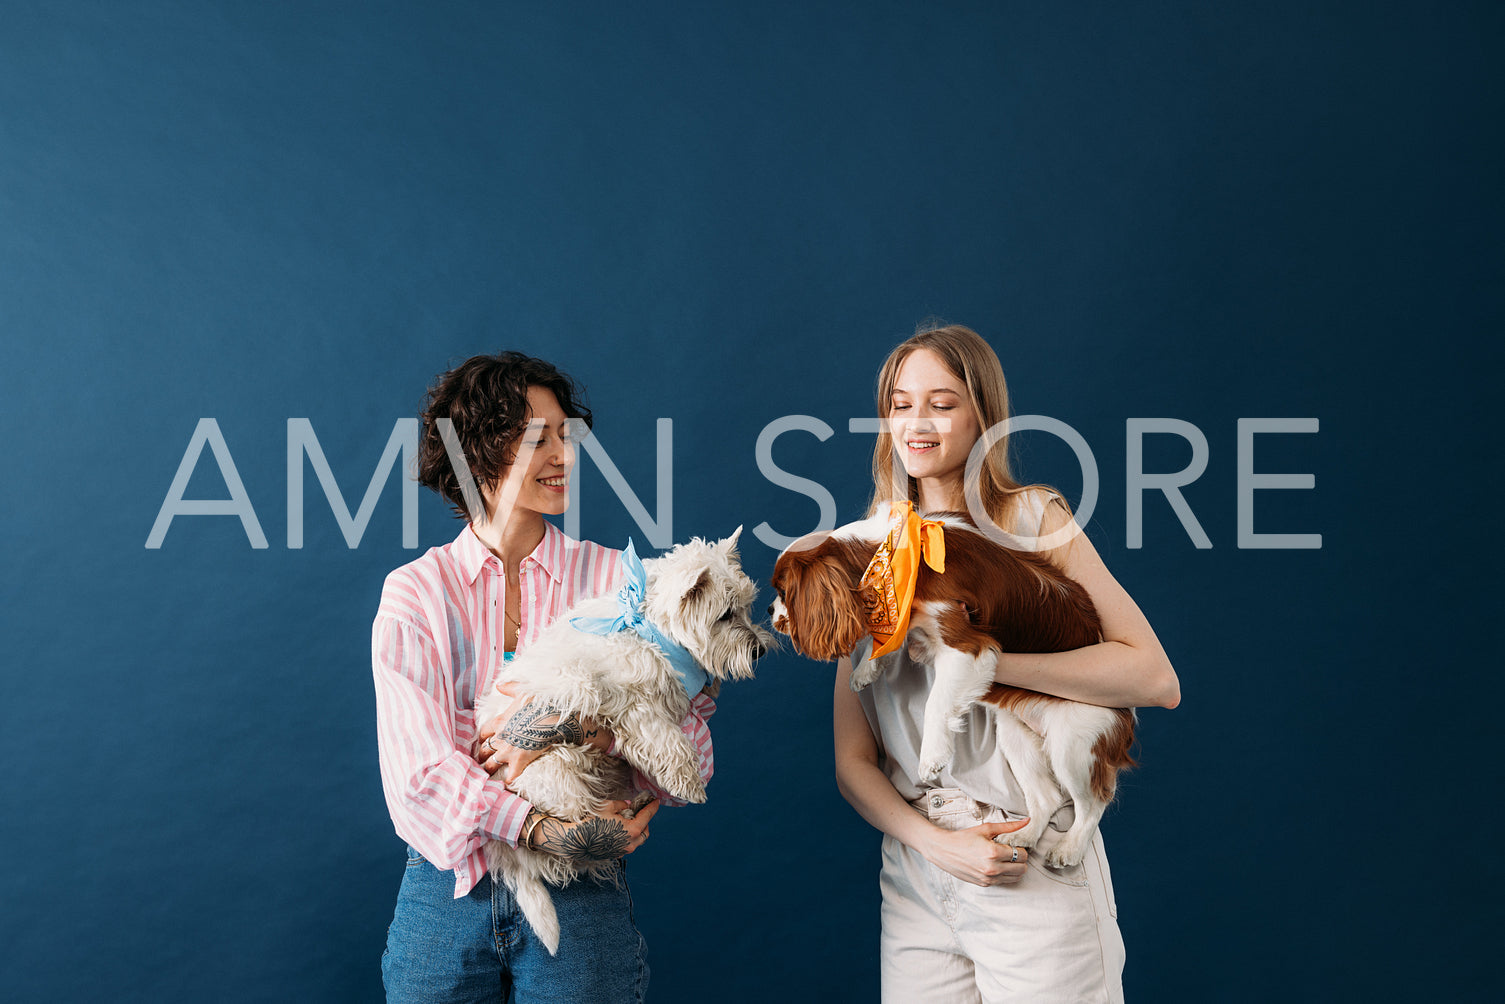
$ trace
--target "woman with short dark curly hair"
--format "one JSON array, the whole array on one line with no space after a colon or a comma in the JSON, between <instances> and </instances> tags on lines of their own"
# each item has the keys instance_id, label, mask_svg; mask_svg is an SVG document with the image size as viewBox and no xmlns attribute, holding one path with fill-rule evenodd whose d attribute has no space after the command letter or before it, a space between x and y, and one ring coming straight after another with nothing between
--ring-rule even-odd
<instances>
[{"instance_id":1,"label":"woman with short dark curly hair","mask_svg":"<svg viewBox=\"0 0 1505 1004\"><path fill-rule=\"evenodd\" d=\"M477 482L494 482L514 461L515 448L530 419L529 389L533 387L550 392L566 418L577 420L587 430L593 426L593 415L583 402L583 393L574 381L551 364L519 352L506 351L494 356L475 356L439 377L430 391L422 414L418 461L418 482L446 497L461 517L470 515L442 428L447 421L467 461L470 473Z\"/></svg>"},{"instance_id":2,"label":"woman with short dark curly hair","mask_svg":"<svg viewBox=\"0 0 1505 1004\"><path fill-rule=\"evenodd\" d=\"M572 540L543 518L566 511L576 443L593 421L574 382L549 363L515 352L472 358L437 378L423 410L418 479L447 498L466 525L454 542L434 549L388 575L372 633L382 783L396 831L410 848L382 966L389 1001L551 1000L616 1002L641 1000L648 980L643 941L635 926L621 858L643 844L658 803L628 818L620 801L594 820L571 824L546 816L505 787L535 758L555 743L589 743L612 753L615 739L607 728L581 715L564 715L521 694L492 722L475 721L476 696L495 684L502 664L575 603L617 586L620 552L591 542ZM510 892L487 875L483 845L493 839L582 860L619 862L615 884L581 880L551 891L561 927L557 954L551 954L524 919ZM716 705L703 693L695 698L681 726L699 753L701 777L709 779L712 763L708 719ZM637 785L669 801L652 779L636 774Z\"/></svg>"}]
</instances>

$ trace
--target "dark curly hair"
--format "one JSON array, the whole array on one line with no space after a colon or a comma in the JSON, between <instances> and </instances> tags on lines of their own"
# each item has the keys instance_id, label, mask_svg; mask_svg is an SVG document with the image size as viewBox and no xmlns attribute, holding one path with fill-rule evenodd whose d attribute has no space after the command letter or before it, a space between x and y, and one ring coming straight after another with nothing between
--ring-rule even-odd
<instances>
[{"instance_id":1,"label":"dark curly hair","mask_svg":"<svg viewBox=\"0 0 1505 1004\"><path fill-rule=\"evenodd\" d=\"M439 376L431 386L422 409L417 478L419 483L444 495L460 518L469 518L459 481L450 462L438 424L439 418L449 418L478 486L494 483L515 458L517 440L528 426L528 388L535 385L552 391L566 417L582 419L590 429L594 416L583 402L583 391L571 378L547 362L512 350L492 356L475 356Z\"/></svg>"}]
</instances>

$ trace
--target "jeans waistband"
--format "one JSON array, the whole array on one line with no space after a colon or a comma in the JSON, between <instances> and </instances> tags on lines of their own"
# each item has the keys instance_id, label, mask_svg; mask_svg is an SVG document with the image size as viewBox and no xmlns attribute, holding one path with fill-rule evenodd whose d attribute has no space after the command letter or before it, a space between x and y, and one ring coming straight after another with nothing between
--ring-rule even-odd
<instances>
[{"instance_id":1,"label":"jeans waistband","mask_svg":"<svg viewBox=\"0 0 1505 1004\"><path fill-rule=\"evenodd\" d=\"M961 813L966 813L980 819L987 815L991 807L973 799L958 788L931 788L923 791L916 798L908 801L912 807L929 818L945 815L949 816Z\"/></svg>"},{"instance_id":2,"label":"jeans waistband","mask_svg":"<svg viewBox=\"0 0 1505 1004\"><path fill-rule=\"evenodd\" d=\"M997 819L1016 819L1024 817L1024 812L998 808L992 805L975 800L960 789L952 788L927 788L907 803L918 812L932 820L945 819L955 820L959 816L968 816L980 822L992 815ZM1051 829L1063 832L1070 828L1075 818L1074 807L1068 802L1056 811L1048 824Z\"/></svg>"}]
</instances>

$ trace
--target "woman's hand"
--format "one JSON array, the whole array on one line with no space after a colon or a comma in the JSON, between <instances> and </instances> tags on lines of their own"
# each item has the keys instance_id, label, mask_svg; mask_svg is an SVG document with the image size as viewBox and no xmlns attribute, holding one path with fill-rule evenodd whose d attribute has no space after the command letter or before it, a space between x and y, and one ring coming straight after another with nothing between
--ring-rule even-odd
<instances>
[{"instance_id":1,"label":"woman's hand","mask_svg":"<svg viewBox=\"0 0 1505 1004\"><path fill-rule=\"evenodd\" d=\"M934 828L924 846L915 848L934 865L962 880L978 886L990 886L1018 883L1025 874L1028 850L995 842L994 837L1023 828L1028 823L1027 819L985 823L965 829L952 831Z\"/></svg>"},{"instance_id":2,"label":"woman's hand","mask_svg":"<svg viewBox=\"0 0 1505 1004\"><path fill-rule=\"evenodd\" d=\"M656 800L650 801L630 817L624 814L631 803L619 800L606 803L602 814L573 824L544 814L535 808L531 810L523 828L528 847L567 858L581 865L587 866L617 859L631 853L643 844L649 836L649 822L660 806Z\"/></svg>"},{"instance_id":3,"label":"woman's hand","mask_svg":"<svg viewBox=\"0 0 1505 1004\"><path fill-rule=\"evenodd\" d=\"M510 785L531 762L555 744L594 745L603 750L610 749L612 733L589 717L576 714L561 715L558 709L548 704L537 702L529 695L522 693L516 684L504 684L497 687L499 692L512 698L511 703L495 718L477 729L476 759L488 774Z\"/></svg>"}]
</instances>

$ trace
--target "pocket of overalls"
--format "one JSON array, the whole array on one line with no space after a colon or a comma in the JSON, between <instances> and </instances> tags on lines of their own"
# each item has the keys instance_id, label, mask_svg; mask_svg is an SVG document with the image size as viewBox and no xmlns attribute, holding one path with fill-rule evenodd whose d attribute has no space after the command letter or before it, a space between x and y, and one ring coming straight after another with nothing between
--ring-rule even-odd
<instances>
[{"instance_id":1,"label":"pocket of overalls","mask_svg":"<svg viewBox=\"0 0 1505 1004\"><path fill-rule=\"evenodd\" d=\"M1083 863L1064 869L1056 869L1045 866L1044 859L1046 852L1058 842L1061 833L1047 828L1040 842L1030 850L1027 862L1028 866L1053 883L1071 887L1085 888L1089 886L1087 869ZM1095 852L1090 847L1084 861Z\"/></svg>"},{"instance_id":2,"label":"pocket of overalls","mask_svg":"<svg viewBox=\"0 0 1505 1004\"><path fill-rule=\"evenodd\" d=\"M1089 884L1082 863L1064 870L1047 867L1039 856L1032 851L1027 861L1028 866L1053 883L1064 886L1080 888L1087 888Z\"/></svg>"}]
</instances>

